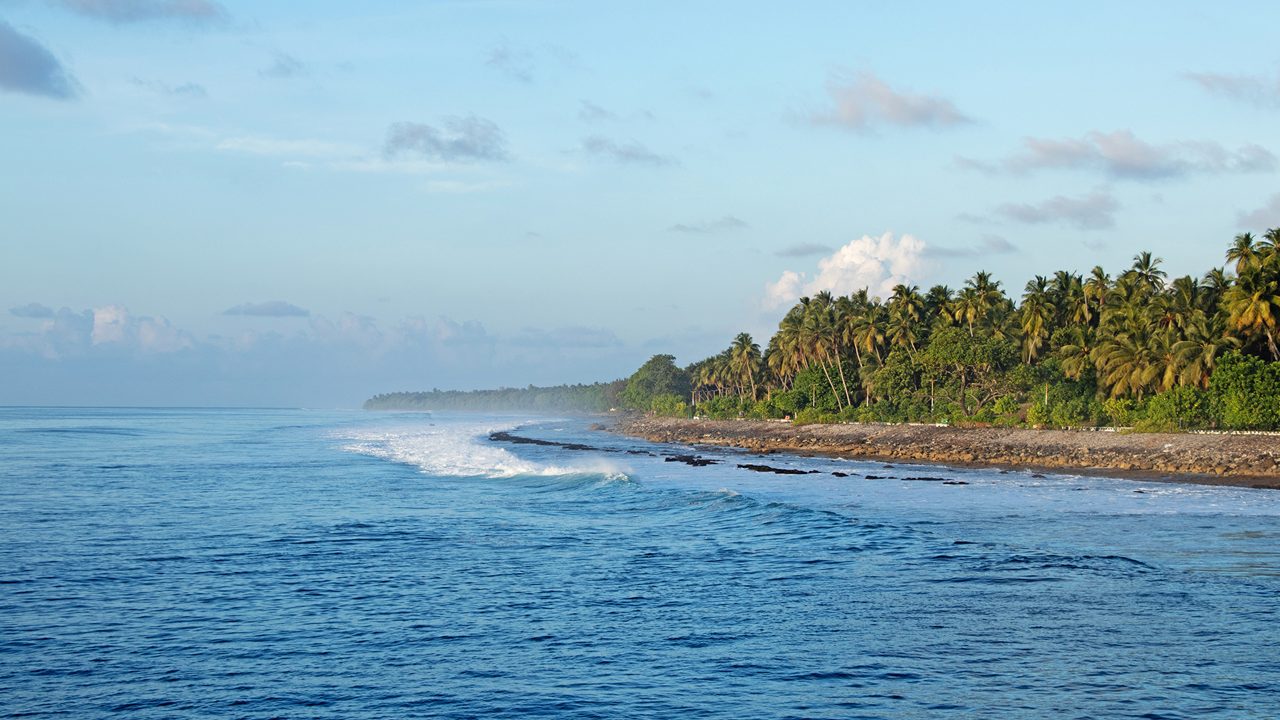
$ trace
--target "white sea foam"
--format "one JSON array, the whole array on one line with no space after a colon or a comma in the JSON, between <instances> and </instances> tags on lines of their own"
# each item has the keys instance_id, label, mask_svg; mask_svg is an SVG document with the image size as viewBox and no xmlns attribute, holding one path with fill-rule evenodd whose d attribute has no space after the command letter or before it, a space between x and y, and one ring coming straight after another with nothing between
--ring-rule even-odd
<instances>
[{"instance_id":1,"label":"white sea foam","mask_svg":"<svg viewBox=\"0 0 1280 720\"><path fill-rule=\"evenodd\" d=\"M343 450L415 466L427 474L446 477L483 477L502 478L520 476L556 476L580 474L603 475L609 481L629 479L621 469L599 458L584 458L585 462L568 465L543 465L520 458L511 452L488 441L487 436L492 432L512 428L466 423L438 423L433 425L382 429L356 430L339 435Z\"/></svg>"}]
</instances>

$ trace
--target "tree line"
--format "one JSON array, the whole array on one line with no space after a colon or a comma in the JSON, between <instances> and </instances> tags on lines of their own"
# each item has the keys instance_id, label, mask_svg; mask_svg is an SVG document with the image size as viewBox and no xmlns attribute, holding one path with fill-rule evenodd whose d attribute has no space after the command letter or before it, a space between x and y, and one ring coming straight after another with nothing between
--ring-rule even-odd
<instances>
[{"instance_id":1,"label":"tree line","mask_svg":"<svg viewBox=\"0 0 1280 720\"><path fill-rule=\"evenodd\" d=\"M822 292L803 298L787 311L763 350L748 333L740 333L724 351L679 369L670 355L655 356L629 378L619 397L626 406L675 415L775 418L790 416L802 421L911 421L1038 426L1133 425L1155 429L1206 427L1261 429L1280 427L1280 227L1255 238L1250 232L1236 236L1226 252L1226 265L1201 275L1168 279L1162 259L1141 251L1127 268L1113 276L1099 266L1084 274L1063 270L1029 280L1016 300L988 272L978 271L960 287L897 285L886 299L870 296L866 288L844 297Z\"/></svg>"}]
</instances>

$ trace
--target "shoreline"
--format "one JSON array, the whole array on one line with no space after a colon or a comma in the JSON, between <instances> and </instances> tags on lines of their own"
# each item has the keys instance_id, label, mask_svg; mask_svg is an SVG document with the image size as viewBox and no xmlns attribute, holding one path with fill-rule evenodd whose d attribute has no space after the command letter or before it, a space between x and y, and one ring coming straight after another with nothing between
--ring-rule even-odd
<instances>
[{"instance_id":1,"label":"shoreline","mask_svg":"<svg viewBox=\"0 0 1280 720\"><path fill-rule=\"evenodd\" d=\"M1144 480L1280 490L1280 446L1275 437L1252 435L1210 435L1179 433L1112 433L1014 428L964 428L915 425L821 424L799 426L765 420L702 420L633 416L618 418L609 429L613 432L657 442L734 447L765 454L780 452L808 455L836 456L876 461L1060 472Z\"/></svg>"}]
</instances>

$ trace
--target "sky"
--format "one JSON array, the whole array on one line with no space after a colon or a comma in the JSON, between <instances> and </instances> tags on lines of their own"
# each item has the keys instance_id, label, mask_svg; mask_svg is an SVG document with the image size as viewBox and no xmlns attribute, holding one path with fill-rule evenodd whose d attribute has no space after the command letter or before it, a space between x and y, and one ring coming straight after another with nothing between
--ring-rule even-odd
<instances>
[{"instance_id":1,"label":"sky","mask_svg":"<svg viewBox=\"0 0 1280 720\"><path fill-rule=\"evenodd\" d=\"M868 289L883 297L895 283L959 286L977 270L990 271L1014 297L1032 276L1061 270L1124 269L1138 251L1152 250L1173 277L1218 267L1234 234L1280 226L1280 4L1259 2L887 3L440 1L0 0L0 404L354 406L378 392L588 382L623 377L654 353L671 353L683 364L716 353L743 330L765 343L787 306L806 293Z\"/></svg>"}]
</instances>

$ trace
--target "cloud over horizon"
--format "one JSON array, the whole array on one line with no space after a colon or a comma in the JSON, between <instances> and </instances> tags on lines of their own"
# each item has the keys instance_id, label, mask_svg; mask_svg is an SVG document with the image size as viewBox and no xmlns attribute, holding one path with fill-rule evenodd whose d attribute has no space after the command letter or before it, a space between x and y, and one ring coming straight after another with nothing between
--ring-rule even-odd
<instances>
[{"instance_id":1,"label":"cloud over horizon","mask_svg":"<svg viewBox=\"0 0 1280 720\"><path fill-rule=\"evenodd\" d=\"M53 318L55 313L52 309L39 303L33 302L24 305L10 308L9 313L14 316L23 318L36 319Z\"/></svg>"},{"instance_id":2,"label":"cloud over horizon","mask_svg":"<svg viewBox=\"0 0 1280 720\"><path fill-rule=\"evenodd\" d=\"M446 162L471 161L505 161L509 159L505 137L501 129L491 121L474 115L445 117L441 128L424 123L398 122L390 126L384 146L384 155L389 159L408 154Z\"/></svg>"},{"instance_id":3,"label":"cloud over horizon","mask_svg":"<svg viewBox=\"0 0 1280 720\"><path fill-rule=\"evenodd\" d=\"M815 125L834 126L856 131L866 131L880 125L942 129L971 123L972 119L960 112L950 100L935 95L915 94L895 90L872 72L864 71L853 74L845 73L833 74L826 85L833 107L812 114L808 119Z\"/></svg>"},{"instance_id":4,"label":"cloud over horizon","mask_svg":"<svg viewBox=\"0 0 1280 720\"><path fill-rule=\"evenodd\" d=\"M1277 168L1277 158L1267 149L1255 144L1245 144L1232 151L1213 141L1179 141L1161 144L1153 144L1140 139L1130 129L1109 132L1092 131L1079 138L1058 139L1027 137L1023 139L1021 151L995 163L991 163L964 157L957 157L957 165L987 173L1003 172L1017 175L1047 169L1081 169L1098 171L1111 178L1129 180L1163 180L1197 173L1206 174L1269 172Z\"/></svg>"},{"instance_id":5,"label":"cloud over horizon","mask_svg":"<svg viewBox=\"0 0 1280 720\"><path fill-rule=\"evenodd\" d=\"M878 237L866 235L850 242L830 255L819 260L816 273L811 278L807 272L785 270L776 282L766 283L764 302L766 309L777 309L791 305L801 297L825 290L837 295L846 295L866 287L873 296L887 297L898 283L909 283L920 275L926 246L923 241L908 234L897 238L889 231Z\"/></svg>"},{"instance_id":6,"label":"cloud over horizon","mask_svg":"<svg viewBox=\"0 0 1280 720\"><path fill-rule=\"evenodd\" d=\"M79 86L75 79L56 57L35 39L19 32L4 20L0 20L0 89L61 100L70 100L79 95Z\"/></svg>"}]
</instances>

